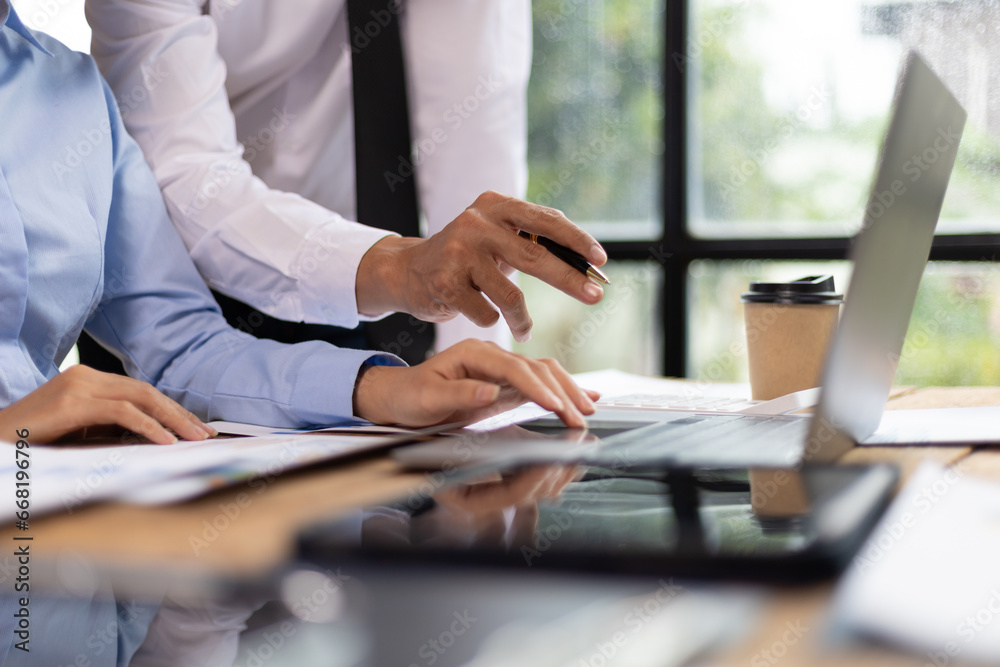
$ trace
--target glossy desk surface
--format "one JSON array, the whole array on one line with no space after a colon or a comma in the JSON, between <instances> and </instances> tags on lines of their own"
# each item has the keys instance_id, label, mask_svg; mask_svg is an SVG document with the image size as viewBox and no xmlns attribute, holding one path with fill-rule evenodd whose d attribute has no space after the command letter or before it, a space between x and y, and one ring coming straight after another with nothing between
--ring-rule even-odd
<instances>
[{"instance_id":1,"label":"glossy desk surface","mask_svg":"<svg viewBox=\"0 0 1000 667\"><path fill-rule=\"evenodd\" d=\"M403 472L386 456L352 463L282 475L269 481L266 488L237 486L192 501L170 506L144 507L108 503L81 508L72 513L32 520L34 562L41 575L47 564L68 556L82 557L108 570L143 574L152 572L198 578L219 575L251 578L265 575L285 562L293 553L296 535L303 528L334 513L405 495L425 479L421 474ZM749 639L710 660L713 665L747 665L781 638L789 621L819 626L829 601L832 583L778 591L765 609L763 622ZM871 447L854 449L841 460L846 463L890 462L900 466L903 481L926 459L958 468L968 474L1000 481L1000 448L938 447ZM800 641L788 648L781 665L924 665L926 659L867 648L855 654L820 654L809 633ZM890 402L889 409L1000 405L1000 388L927 388L899 390ZM10 525L0 529L0 539L9 544L15 530ZM0 557L0 569L10 565L11 556Z\"/></svg>"}]
</instances>

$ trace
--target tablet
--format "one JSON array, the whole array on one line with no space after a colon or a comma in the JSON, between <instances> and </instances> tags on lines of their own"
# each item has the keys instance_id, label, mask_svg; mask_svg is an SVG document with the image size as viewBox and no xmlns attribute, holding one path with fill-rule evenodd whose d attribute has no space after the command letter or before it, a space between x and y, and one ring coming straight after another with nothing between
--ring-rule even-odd
<instances>
[{"instance_id":1,"label":"tablet","mask_svg":"<svg viewBox=\"0 0 1000 667\"><path fill-rule=\"evenodd\" d=\"M359 515L326 521L308 528L300 537L300 557L324 568L352 562L439 564L448 567L492 567L708 577L739 580L806 581L832 577L850 561L888 502L898 477L892 466L807 466L799 469L634 467L607 468L543 464L463 474L463 479L447 478L443 473L427 474L419 489L391 503L367 508Z\"/></svg>"}]
</instances>

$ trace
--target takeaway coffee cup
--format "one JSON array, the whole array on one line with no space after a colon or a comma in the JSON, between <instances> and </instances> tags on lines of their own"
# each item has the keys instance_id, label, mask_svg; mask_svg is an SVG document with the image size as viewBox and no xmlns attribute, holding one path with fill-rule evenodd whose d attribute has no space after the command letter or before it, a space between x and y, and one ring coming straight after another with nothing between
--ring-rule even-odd
<instances>
[{"instance_id":1,"label":"takeaway coffee cup","mask_svg":"<svg viewBox=\"0 0 1000 667\"><path fill-rule=\"evenodd\" d=\"M835 292L834 280L831 275L806 277L786 283L751 282L749 291L743 294L751 389L753 400L768 400L793 392L818 386L828 345L836 328L843 296Z\"/></svg>"}]
</instances>

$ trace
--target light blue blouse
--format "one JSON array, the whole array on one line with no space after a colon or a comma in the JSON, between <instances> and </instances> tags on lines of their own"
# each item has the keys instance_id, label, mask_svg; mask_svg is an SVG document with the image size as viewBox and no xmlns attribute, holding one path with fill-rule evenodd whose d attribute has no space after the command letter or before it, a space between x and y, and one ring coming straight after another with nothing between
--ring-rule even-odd
<instances>
[{"instance_id":1,"label":"light blue blouse","mask_svg":"<svg viewBox=\"0 0 1000 667\"><path fill-rule=\"evenodd\" d=\"M336 348L318 341L290 346L254 338L227 326L169 220L159 190L138 146L125 132L115 100L89 56L72 51L50 37L27 30L5 0L0 0L0 257L0 408L22 397L57 374L59 365L83 328L122 358L130 375L149 382L204 419L221 419L288 427L303 427L331 423L352 415L352 395L357 374L362 364L402 364L392 355ZM184 77L180 70L166 75Z\"/></svg>"}]
</instances>

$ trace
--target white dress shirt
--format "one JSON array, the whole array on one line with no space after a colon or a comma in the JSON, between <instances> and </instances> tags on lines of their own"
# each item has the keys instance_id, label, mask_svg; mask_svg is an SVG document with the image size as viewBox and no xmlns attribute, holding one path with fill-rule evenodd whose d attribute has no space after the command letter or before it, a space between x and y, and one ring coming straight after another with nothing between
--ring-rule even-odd
<instances>
[{"instance_id":1,"label":"white dress shirt","mask_svg":"<svg viewBox=\"0 0 1000 667\"><path fill-rule=\"evenodd\" d=\"M364 252L388 233L356 223L351 65L345 0L87 0L87 17L93 29L92 52L117 97L127 128L140 144L162 190L171 217L208 285L281 319L354 327L359 321L355 292L356 271ZM526 188L526 94L531 52L530 0L404 0L401 27L407 69L419 199L429 233L435 233L462 212L483 191L492 189L523 198ZM471 335L502 341L510 339L502 320L491 333L462 318L438 328L438 350ZM363 48L365 36L356 32L352 46ZM364 29L378 30L378 15Z\"/></svg>"}]
</instances>

